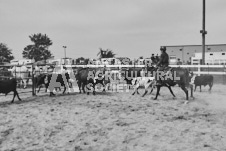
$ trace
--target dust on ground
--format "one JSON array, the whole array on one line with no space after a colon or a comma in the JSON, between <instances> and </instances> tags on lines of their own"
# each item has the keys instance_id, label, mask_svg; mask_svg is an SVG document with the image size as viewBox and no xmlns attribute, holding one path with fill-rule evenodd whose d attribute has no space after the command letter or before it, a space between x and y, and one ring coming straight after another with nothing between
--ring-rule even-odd
<instances>
[{"instance_id":1,"label":"dust on ground","mask_svg":"<svg viewBox=\"0 0 226 151\"><path fill-rule=\"evenodd\" d=\"M194 93L195 99L191 100L189 104L184 104L185 100L185 96L183 91L176 87L173 90L178 98L173 98L167 88L162 88L161 95L157 100L153 100L154 94L143 97L136 95L132 96L130 92L119 93L105 92L99 92L96 96L76 93L65 95L58 95L55 97L49 97L47 93L42 93L37 97L33 97L29 94L21 94L22 101L15 100L15 104L10 104L12 96L4 97L0 95L0 150L3 151L101 151L143 151L166 150L170 151L181 150L185 151L188 150L194 151L199 150L210 151L217 150L221 151L226 150L226 98L226 85L214 85L212 92L208 92L207 88L203 88L203 92L199 92L199 89ZM139 90L141 94L145 91Z\"/></svg>"}]
</instances>

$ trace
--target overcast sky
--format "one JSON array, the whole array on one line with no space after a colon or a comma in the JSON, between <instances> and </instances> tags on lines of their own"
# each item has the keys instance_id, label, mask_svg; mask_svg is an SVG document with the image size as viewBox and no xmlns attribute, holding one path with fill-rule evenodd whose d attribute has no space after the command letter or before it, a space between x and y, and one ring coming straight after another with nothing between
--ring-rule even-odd
<instances>
[{"instance_id":1,"label":"overcast sky","mask_svg":"<svg viewBox=\"0 0 226 151\"><path fill-rule=\"evenodd\" d=\"M159 49L161 45L180 45L201 44L202 42L200 31L202 27L202 0L35 0L0 0L0 43L6 43L11 50L16 59L21 59L23 48L32 43L28 36L33 34L40 33L47 34L54 44L49 48L56 58L64 57L63 45L67 45L67 57L77 58L82 56L88 58L96 58L100 47L104 49L108 48L112 50L119 56L134 58L141 56L148 57L153 53L159 53ZM226 44L226 0L206 0L206 29L208 32L206 39L207 44Z\"/></svg>"}]
</instances>

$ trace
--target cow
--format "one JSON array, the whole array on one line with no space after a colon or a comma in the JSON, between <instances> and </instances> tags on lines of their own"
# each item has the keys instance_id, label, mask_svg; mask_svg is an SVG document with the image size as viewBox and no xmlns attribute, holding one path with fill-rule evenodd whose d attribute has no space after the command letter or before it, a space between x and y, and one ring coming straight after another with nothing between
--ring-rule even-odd
<instances>
[{"instance_id":1,"label":"cow","mask_svg":"<svg viewBox=\"0 0 226 151\"><path fill-rule=\"evenodd\" d=\"M197 86L200 86L200 93L201 91L201 86L204 85L204 86L209 85L209 91L211 91L213 85L213 81L214 79L212 75L200 75L202 76L193 75L193 74L192 72L191 84L194 84L195 86L194 92L195 91L196 91Z\"/></svg>"},{"instance_id":2,"label":"cow","mask_svg":"<svg viewBox=\"0 0 226 151\"><path fill-rule=\"evenodd\" d=\"M45 85L46 90L44 91L47 92L47 86L46 85L48 82L48 80L46 84L45 82L45 80L47 76L47 74L40 74L34 77L34 83L36 88L38 88L37 92L39 93L40 89L41 89L42 85Z\"/></svg>"},{"instance_id":3,"label":"cow","mask_svg":"<svg viewBox=\"0 0 226 151\"><path fill-rule=\"evenodd\" d=\"M101 70L102 69L83 68L79 68L81 69L78 69L76 76L75 74L75 78L76 78L80 93L81 93L81 87L83 91L85 94L85 86L87 90L87 95L89 95L89 91L90 93L91 89L93 89L93 93L95 96L95 86L98 85L98 84L103 86L103 91L105 91L105 88L108 83L110 83L111 80L112 79L105 75L109 74L109 71L105 72L105 69Z\"/></svg>"},{"instance_id":4,"label":"cow","mask_svg":"<svg viewBox=\"0 0 226 151\"><path fill-rule=\"evenodd\" d=\"M154 76L153 73L155 69L153 66L147 66L147 67L140 69L142 68L131 68L123 69L120 71L121 75L121 78L125 80L127 85L131 85L132 83L133 78L140 77L145 77L147 74L147 77L152 77Z\"/></svg>"},{"instance_id":5,"label":"cow","mask_svg":"<svg viewBox=\"0 0 226 151\"><path fill-rule=\"evenodd\" d=\"M85 90L85 86L87 89L87 95L89 95L89 93L91 90L92 87L93 89L93 95L95 95L95 85L94 81L95 75L95 69L89 68L79 68L76 75L75 76L80 92L81 94L81 87L84 93L86 93Z\"/></svg>"},{"instance_id":6,"label":"cow","mask_svg":"<svg viewBox=\"0 0 226 151\"><path fill-rule=\"evenodd\" d=\"M13 100L10 102L13 103L14 101L15 96L17 96L20 101L21 101L21 100L18 93L16 89L17 87L17 81L14 77L13 79L5 80L1 80L0 83L0 93L2 93L6 95L10 92L13 91L14 93Z\"/></svg>"},{"instance_id":7,"label":"cow","mask_svg":"<svg viewBox=\"0 0 226 151\"><path fill-rule=\"evenodd\" d=\"M133 78L140 77L141 77L141 73L142 69L138 68L139 69L135 68L128 68L126 69L121 69L120 73L120 77L125 81L126 81L126 83L129 89L130 87L131 84L132 86L132 82Z\"/></svg>"},{"instance_id":8,"label":"cow","mask_svg":"<svg viewBox=\"0 0 226 151\"><path fill-rule=\"evenodd\" d=\"M70 77L68 73L66 72L67 73L58 74L54 73L47 75L44 81L45 81L45 85L47 89L48 88L50 91L50 96L54 96L55 94L53 93L53 89L57 87L63 86L64 88L63 94L64 94L67 88L67 85L69 81Z\"/></svg>"},{"instance_id":9,"label":"cow","mask_svg":"<svg viewBox=\"0 0 226 151\"><path fill-rule=\"evenodd\" d=\"M142 86L144 86L145 90L144 94L141 96L143 97L147 94L149 86L150 88L151 86L151 90L150 94L151 94L153 90L156 85L156 82L155 77L136 77L138 78L133 78L132 83L132 84L135 88L134 87L134 92L131 94L134 95L137 91L137 94L139 94L138 89Z\"/></svg>"}]
</instances>

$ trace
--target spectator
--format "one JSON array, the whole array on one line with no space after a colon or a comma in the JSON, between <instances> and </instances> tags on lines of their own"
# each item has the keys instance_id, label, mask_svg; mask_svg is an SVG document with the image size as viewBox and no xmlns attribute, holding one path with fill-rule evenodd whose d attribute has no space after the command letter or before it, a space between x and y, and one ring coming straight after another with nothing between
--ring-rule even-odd
<instances>
[{"instance_id":1,"label":"spectator","mask_svg":"<svg viewBox=\"0 0 226 151\"><path fill-rule=\"evenodd\" d=\"M178 65L182 65L182 63L178 57L177 64Z\"/></svg>"},{"instance_id":2,"label":"spectator","mask_svg":"<svg viewBox=\"0 0 226 151\"><path fill-rule=\"evenodd\" d=\"M154 54L152 54L151 59L153 64L156 64L156 60Z\"/></svg>"},{"instance_id":3,"label":"spectator","mask_svg":"<svg viewBox=\"0 0 226 151\"><path fill-rule=\"evenodd\" d=\"M159 58L158 53L155 58L156 62L157 63L158 63L160 59Z\"/></svg>"}]
</instances>

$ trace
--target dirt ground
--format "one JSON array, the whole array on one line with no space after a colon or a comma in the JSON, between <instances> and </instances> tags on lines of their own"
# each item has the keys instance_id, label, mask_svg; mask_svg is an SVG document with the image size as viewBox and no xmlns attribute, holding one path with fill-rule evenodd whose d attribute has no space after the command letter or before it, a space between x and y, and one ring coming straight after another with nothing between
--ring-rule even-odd
<instances>
[{"instance_id":1,"label":"dirt ground","mask_svg":"<svg viewBox=\"0 0 226 151\"><path fill-rule=\"evenodd\" d=\"M208 88L203 88L203 92L199 92L199 89L194 93L195 99L190 101L188 104L184 104L185 100L185 95L178 87L172 88L178 98L173 98L167 88L162 89L158 100L153 100L156 89L153 94L142 97L139 95L132 96L131 92L98 92L96 96L76 93L64 95L58 95L55 97L49 97L48 94L43 92L36 97L31 97L31 94L20 94L23 101L18 101L16 98L14 104L10 104L12 96L0 96L0 150L3 151L156 151L183 151L199 151L226 151L226 85L214 85L211 93L208 92ZM139 91L143 93L144 89Z\"/></svg>"}]
</instances>

